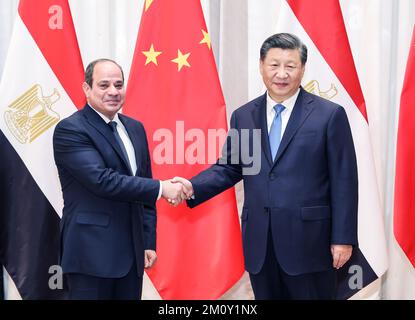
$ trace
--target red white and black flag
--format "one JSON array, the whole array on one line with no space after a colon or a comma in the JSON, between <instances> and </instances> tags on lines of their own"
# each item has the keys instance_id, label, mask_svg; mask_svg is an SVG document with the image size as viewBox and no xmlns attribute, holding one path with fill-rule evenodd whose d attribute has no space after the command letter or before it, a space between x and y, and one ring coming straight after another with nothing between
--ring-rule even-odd
<instances>
[{"instance_id":1,"label":"red white and black flag","mask_svg":"<svg viewBox=\"0 0 415 320\"><path fill-rule=\"evenodd\" d=\"M349 298L361 289L381 276L387 270L387 253L381 204L379 195L373 156L369 133L369 126L365 103L348 39L339 0L285 0L282 4L277 31L294 33L308 46L308 61L302 85L307 90L337 103L345 108L351 128L357 157L359 186L358 225L358 235L359 247L354 250L351 260L338 272L338 291L337 298L342 299Z\"/></svg>"},{"instance_id":2,"label":"red white and black flag","mask_svg":"<svg viewBox=\"0 0 415 320\"><path fill-rule=\"evenodd\" d=\"M415 269L415 201L414 197L415 191L415 141L414 137L415 133L415 27L414 27L404 81L401 96L399 116L399 124L397 142L395 189L394 216L394 234L397 241L412 265Z\"/></svg>"},{"instance_id":3,"label":"red white and black flag","mask_svg":"<svg viewBox=\"0 0 415 320\"><path fill-rule=\"evenodd\" d=\"M50 267L58 264L59 224L63 204L60 185L53 157L52 135L56 123L84 105L84 96L81 86L83 79L83 67L70 11L68 0L44 0L40 1L20 0L18 11L0 85L0 146L1 150L0 171L0 260L16 286L19 294L24 299L56 299L62 296L63 290L51 290L49 284L50 272Z\"/></svg>"}]
</instances>

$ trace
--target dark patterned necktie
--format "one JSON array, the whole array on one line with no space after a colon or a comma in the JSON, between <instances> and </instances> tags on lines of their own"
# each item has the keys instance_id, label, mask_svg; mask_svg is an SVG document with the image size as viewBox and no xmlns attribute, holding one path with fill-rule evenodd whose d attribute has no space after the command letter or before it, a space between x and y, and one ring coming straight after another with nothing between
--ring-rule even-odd
<instances>
[{"instance_id":1,"label":"dark patterned necktie","mask_svg":"<svg viewBox=\"0 0 415 320\"><path fill-rule=\"evenodd\" d=\"M117 130L117 122L113 121L110 121L108 124L112 130L112 131L114 135L115 139L119 145L122 152L126 161L127 161L128 167L130 171L131 174L132 172L132 170L130 164L130 160L127 153L126 149L122 140Z\"/></svg>"}]
</instances>

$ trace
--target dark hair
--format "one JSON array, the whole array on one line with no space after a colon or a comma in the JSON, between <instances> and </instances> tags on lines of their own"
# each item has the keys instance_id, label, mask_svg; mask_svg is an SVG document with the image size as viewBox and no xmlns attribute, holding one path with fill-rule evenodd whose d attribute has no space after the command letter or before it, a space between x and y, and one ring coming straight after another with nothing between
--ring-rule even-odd
<instances>
[{"instance_id":1,"label":"dark hair","mask_svg":"<svg viewBox=\"0 0 415 320\"><path fill-rule=\"evenodd\" d=\"M103 58L92 61L92 62L89 63L85 71L85 81L92 89L93 79L93 73L95 65L100 62L111 62L118 66L121 72L123 83L124 81L124 75L122 67L117 63L114 60Z\"/></svg>"},{"instance_id":2,"label":"dark hair","mask_svg":"<svg viewBox=\"0 0 415 320\"><path fill-rule=\"evenodd\" d=\"M264 60L269 50L273 48L290 49L299 50L302 65L305 65L307 58L307 48L298 37L292 34L288 33L279 33L271 36L266 39L262 45L260 51L260 58L262 62Z\"/></svg>"}]
</instances>

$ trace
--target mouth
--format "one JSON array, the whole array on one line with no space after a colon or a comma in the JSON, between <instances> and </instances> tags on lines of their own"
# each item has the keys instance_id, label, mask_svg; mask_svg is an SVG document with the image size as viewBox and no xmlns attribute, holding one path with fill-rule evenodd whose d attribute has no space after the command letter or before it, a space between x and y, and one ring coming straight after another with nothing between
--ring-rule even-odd
<instances>
[{"instance_id":1,"label":"mouth","mask_svg":"<svg viewBox=\"0 0 415 320\"><path fill-rule=\"evenodd\" d=\"M285 82L273 82L273 85L280 89L282 89L286 88L289 84Z\"/></svg>"},{"instance_id":2,"label":"mouth","mask_svg":"<svg viewBox=\"0 0 415 320\"><path fill-rule=\"evenodd\" d=\"M112 106L115 106L119 104L121 102L117 100L108 100L103 102Z\"/></svg>"}]
</instances>

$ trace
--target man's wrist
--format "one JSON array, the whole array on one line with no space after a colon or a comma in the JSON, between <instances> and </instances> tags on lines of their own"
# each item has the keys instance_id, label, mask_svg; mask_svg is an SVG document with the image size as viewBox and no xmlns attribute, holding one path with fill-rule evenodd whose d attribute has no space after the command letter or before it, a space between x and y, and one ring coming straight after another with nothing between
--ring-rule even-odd
<instances>
[{"instance_id":1,"label":"man's wrist","mask_svg":"<svg viewBox=\"0 0 415 320\"><path fill-rule=\"evenodd\" d=\"M163 189L162 188L162 182L163 181L159 180L159 185L160 183L159 190L159 191L157 199L158 200L161 198Z\"/></svg>"}]
</instances>

